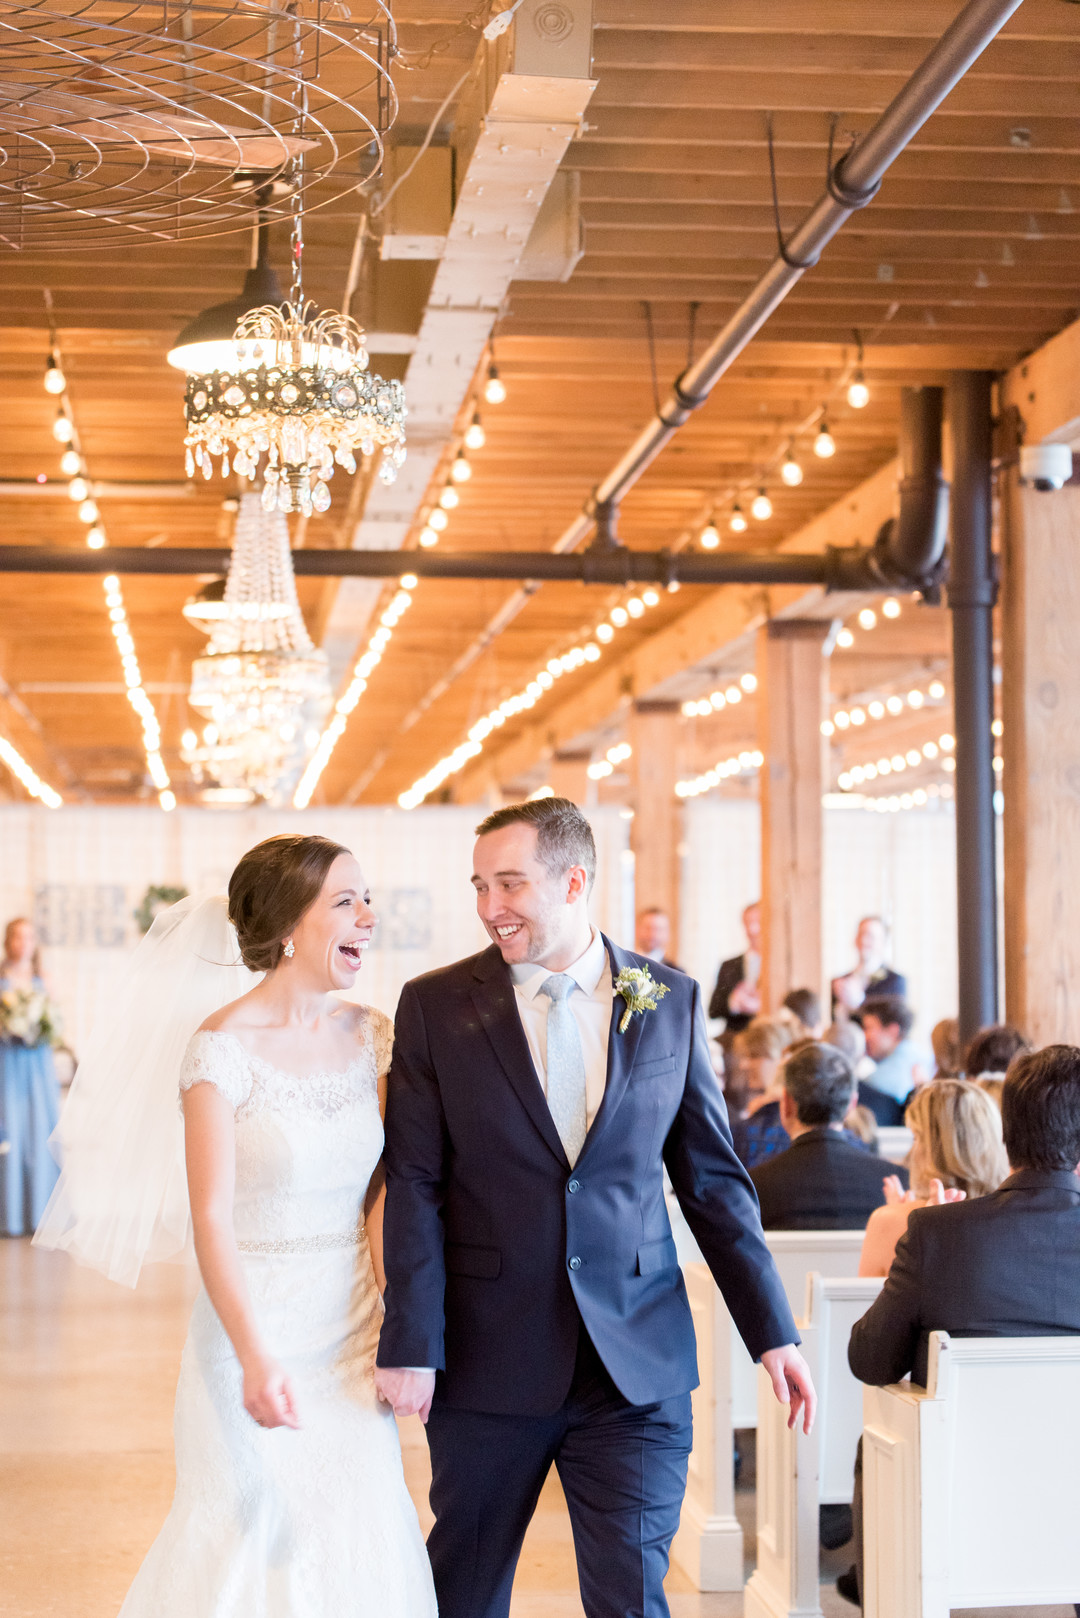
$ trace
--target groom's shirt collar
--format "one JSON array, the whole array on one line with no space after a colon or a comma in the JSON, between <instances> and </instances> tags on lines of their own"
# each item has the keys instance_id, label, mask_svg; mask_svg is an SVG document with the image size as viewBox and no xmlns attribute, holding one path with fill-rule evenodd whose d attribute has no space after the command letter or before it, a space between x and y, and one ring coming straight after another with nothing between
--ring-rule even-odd
<instances>
[{"instance_id":1,"label":"groom's shirt collar","mask_svg":"<svg viewBox=\"0 0 1080 1618\"><path fill-rule=\"evenodd\" d=\"M563 970L563 974L572 977L584 994L590 997L594 995L606 972L610 971L605 945L601 934L594 927L589 945L579 958ZM553 975L549 967L528 962L510 966L511 975L517 989L529 1000L534 1000L549 977Z\"/></svg>"}]
</instances>

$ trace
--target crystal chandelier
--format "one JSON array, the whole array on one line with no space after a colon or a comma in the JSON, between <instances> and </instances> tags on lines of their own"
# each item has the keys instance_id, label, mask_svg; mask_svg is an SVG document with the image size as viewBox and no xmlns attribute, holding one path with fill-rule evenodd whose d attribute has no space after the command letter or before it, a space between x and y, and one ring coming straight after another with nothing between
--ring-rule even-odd
<instances>
[{"instance_id":1,"label":"crystal chandelier","mask_svg":"<svg viewBox=\"0 0 1080 1618\"><path fill-rule=\"evenodd\" d=\"M193 663L189 702L207 720L201 740L190 730L185 736L181 755L197 782L206 785L208 801L250 802L259 797L272 804L284 801L292 791L322 727L332 699L325 653L314 647L305 627L297 598L286 519L279 509L268 510L257 493L242 496L224 595L209 622L212 626L206 652ZM185 614L195 622L208 616L197 610Z\"/></svg>"},{"instance_id":2,"label":"crystal chandelier","mask_svg":"<svg viewBox=\"0 0 1080 1618\"><path fill-rule=\"evenodd\" d=\"M322 310L305 298L303 288L303 205L307 93L301 73L296 76L292 130L296 153L290 165L288 182L292 187L291 286L287 301L278 302L276 283L267 261L265 214L260 207L259 259L244 288L263 293L259 305L237 310L226 305L204 312L181 334L168 362L189 373L185 398L187 476L212 476L214 458L219 458L223 477L233 471L253 482L263 464L263 504L267 511L325 512L332 503L328 483L336 466L354 474L357 452L368 459L381 449L380 478L392 484L406 456L404 423L407 412L402 384L370 373L364 330L347 314ZM208 341L207 320L236 313L238 319Z\"/></svg>"}]
</instances>

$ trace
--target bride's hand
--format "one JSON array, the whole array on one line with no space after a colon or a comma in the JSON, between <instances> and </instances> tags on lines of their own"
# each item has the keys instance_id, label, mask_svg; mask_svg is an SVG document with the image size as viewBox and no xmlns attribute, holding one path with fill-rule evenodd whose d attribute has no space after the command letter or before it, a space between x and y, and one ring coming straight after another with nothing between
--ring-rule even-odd
<instances>
[{"instance_id":1,"label":"bride's hand","mask_svg":"<svg viewBox=\"0 0 1080 1618\"><path fill-rule=\"evenodd\" d=\"M914 1192L904 1188L898 1176L892 1174L883 1180L883 1193L887 1206L901 1206L915 1201Z\"/></svg>"},{"instance_id":2,"label":"bride's hand","mask_svg":"<svg viewBox=\"0 0 1080 1618\"><path fill-rule=\"evenodd\" d=\"M280 1366L269 1358L259 1358L243 1366L243 1400L245 1409L257 1424L267 1429L286 1426L296 1429L300 1427L291 1382Z\"/></svg>"}]
</instances>

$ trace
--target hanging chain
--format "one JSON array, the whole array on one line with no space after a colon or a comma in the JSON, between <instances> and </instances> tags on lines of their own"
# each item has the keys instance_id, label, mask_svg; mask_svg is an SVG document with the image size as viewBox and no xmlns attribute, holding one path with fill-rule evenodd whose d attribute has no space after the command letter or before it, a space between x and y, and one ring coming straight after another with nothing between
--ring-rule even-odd
<instances>
[{"instance_id":1,"label":"hanging chain","mask_svg":"<svg viewBox=\"0 0 1080 1618\"><path fill-rule=\"evenodd\" d=\"M303 238L303 209L304 151L302 147L295 154L290 165L291 199L291 260L292 274L289 300L302 315L304 303L302 264L304 243ZM299 142L304 140L308 107L308 86L304 69L302 32L296 5L289 8L294 13L294 78L292 99L294 112L291 130L293 137Z\"/></svg>"}]
</instances>

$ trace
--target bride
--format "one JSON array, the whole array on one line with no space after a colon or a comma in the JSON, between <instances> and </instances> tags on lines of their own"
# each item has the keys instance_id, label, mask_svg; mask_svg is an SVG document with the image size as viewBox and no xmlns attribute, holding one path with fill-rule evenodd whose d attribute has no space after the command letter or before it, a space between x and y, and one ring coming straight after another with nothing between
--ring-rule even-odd
<instances>
[{"instance_id":1,"label":"bride","mask_svg":"<svg viewBox=\"0 0 1080 1618\"><path fill-rule=\"evenodd\" d=\"M59 1130L65 1170L35 1237L134 1285L142 1262L183 1252L192 1233L202 1281L184 1351L175 1408L176 1492L171 1512L128 1593L120 1618L435 1618L434 1590L419 1525L404 1482L394 1417L374 1392L374 1355L382 1312L382 1118L393 1025L383 1013L336 997L353 985L376 921L360 866L349 851L319 836L282 835L263 841L242 858L230 879L228 902L186 900L159 918L137 953L124 1016L87 1053Z\"/></svg>"}]
</instances>

